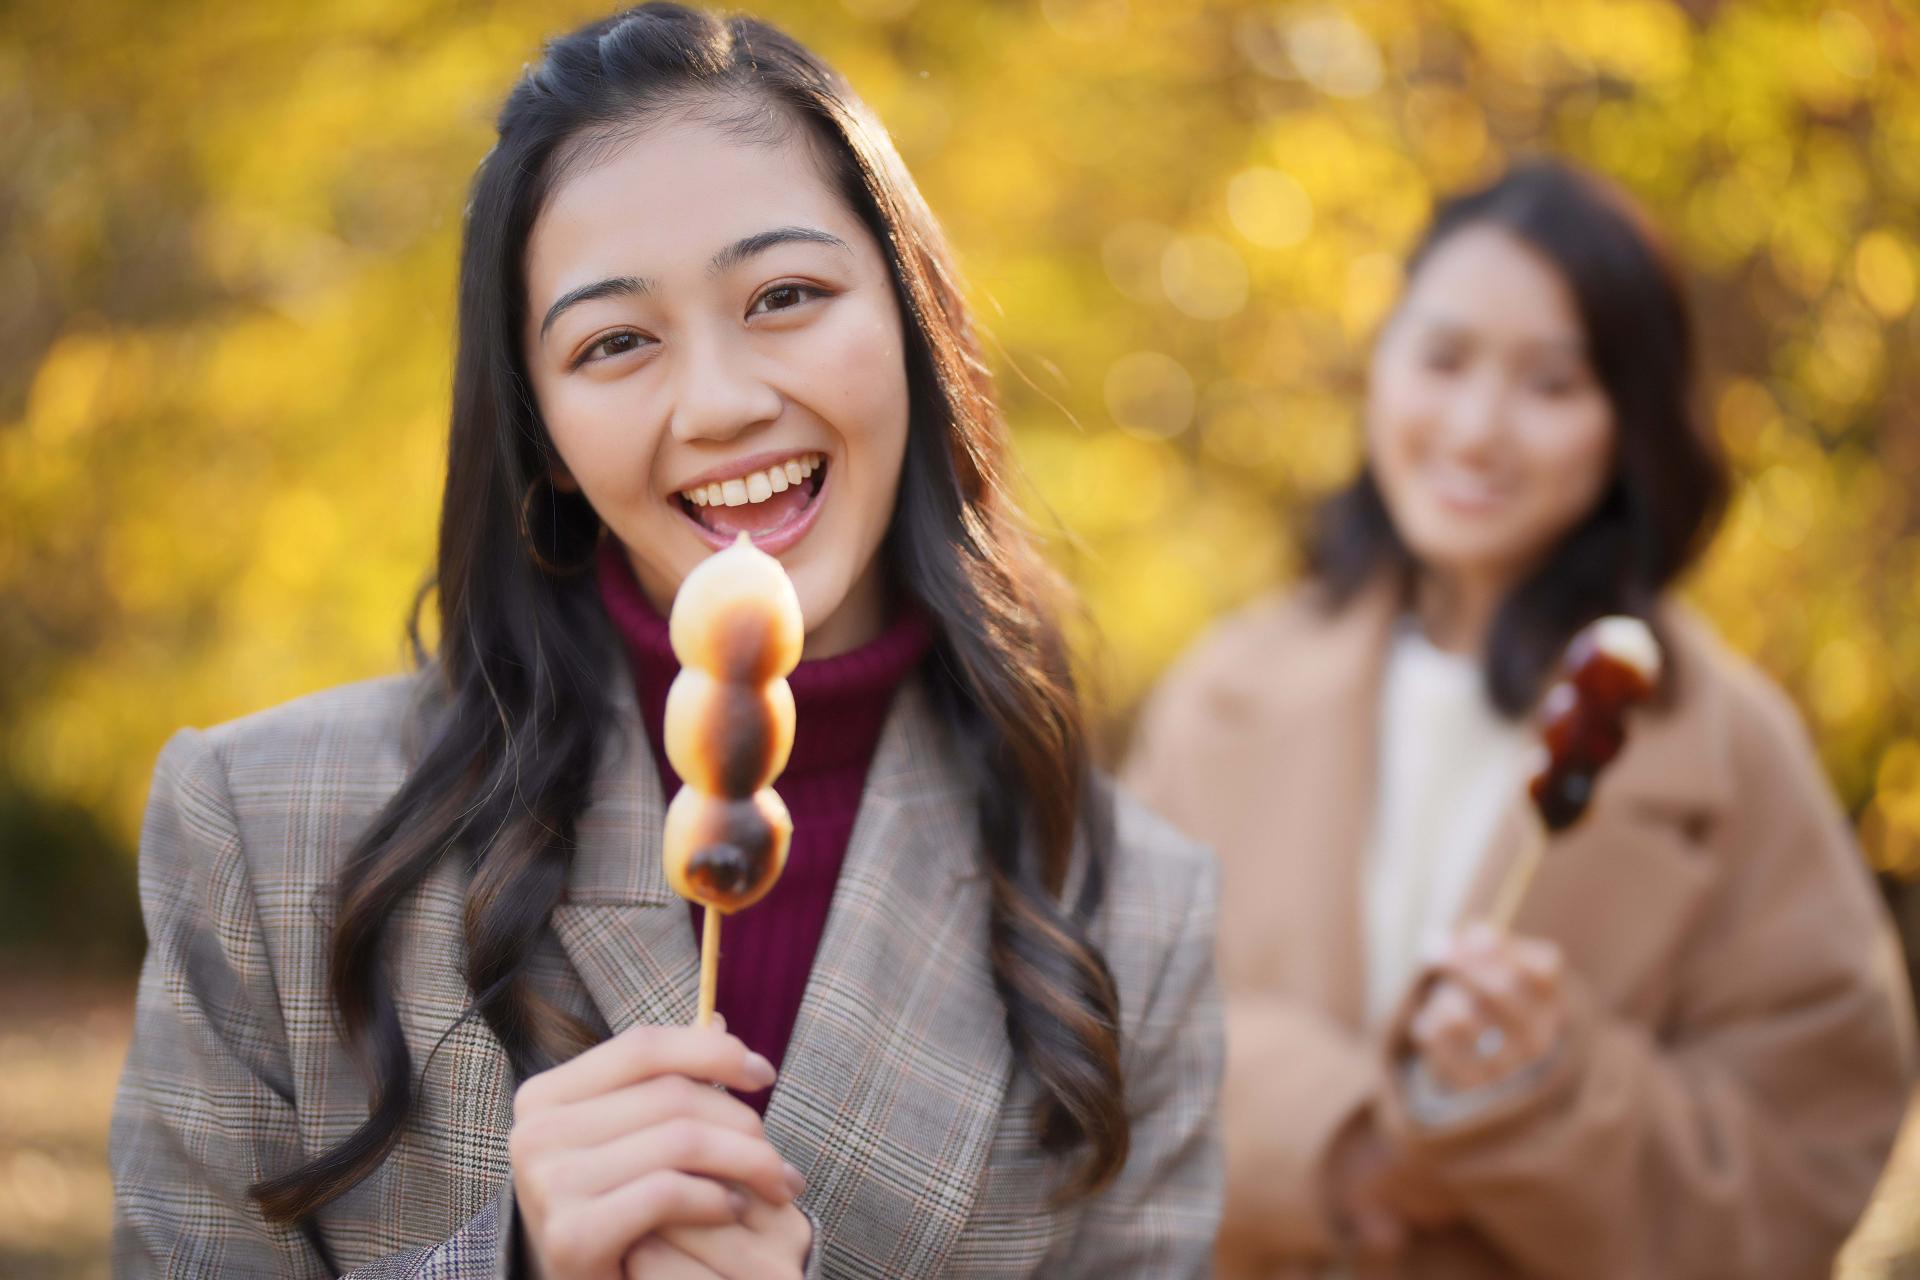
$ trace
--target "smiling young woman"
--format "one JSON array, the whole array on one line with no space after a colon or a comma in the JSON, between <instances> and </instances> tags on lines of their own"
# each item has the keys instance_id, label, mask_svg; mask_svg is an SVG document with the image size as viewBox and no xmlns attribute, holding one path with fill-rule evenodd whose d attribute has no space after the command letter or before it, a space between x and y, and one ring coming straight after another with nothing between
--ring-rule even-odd
<instances>
[{"instance_id":1,"label":"smiling young woman","mask_svg":"<svg viewBox=\"0 0 1920 1280\"><path fill-rule=\"evenodd\" d=\"M416 673L333 690L168 743L156 775L140 863L151 946L112 1138L120 1269L128 1274L672 1276L1202 1274L1219 1205L1213 1104L1223 1050L1212 975L1212 864L1096 776L1047 577L1005 494L1004 431L938 227L878 123L832 70L766 24L651 3L557 38L509 95L470 195L461 260L458 356L435 588L441 639ZM675 670L663 615L685 574L743 530L791 573L806 622L805 658L791 679L800 725L782 787L797 827L785 874L765 900L729 921L718 1030L690 1028L697 962L693 921L667 888L659 854L665 800L678 783L661 748L665 695Z\"/></svg>"},{"instance_id":2,"label":"smiling young woman","mask_svg":"<svg viewBox=\"0 0 1920 1280\"><path fill-rule=\"evenodd\" d=\"M1351 1272L1426 1277L1662 1277L1675 1280L1825 1276L1892 1143L1910 1083L1912 1025L1892 932L1801 726L1785 698L1672 596L1716 518L1726 480L1692 413L1692 345L1680 283L1634 209L1588 175L1541 161L1442 205L1410 260L1404 295L1375 342L1367 387L1365 466L1319 513L1308 585L1226 621L1177 666L1144 713L1126 780L1223 859L1221 963L1231 1045L1222 1102L1228 1184L1219 1263L1223 1278ZM1556 839L1508 935L1478 925L1523 841L1531 710L1574 632L1600 615L1638 614L1660 632L1670 675L1661 706L1638 713L1583 822Z\"/></svg>"}]
</instances>

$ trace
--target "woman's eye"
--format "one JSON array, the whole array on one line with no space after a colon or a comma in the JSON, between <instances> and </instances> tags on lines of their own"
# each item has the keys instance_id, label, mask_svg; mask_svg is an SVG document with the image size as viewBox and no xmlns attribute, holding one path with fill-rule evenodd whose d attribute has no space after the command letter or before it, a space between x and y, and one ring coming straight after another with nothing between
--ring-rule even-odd
<instances>
[{"instance_id":1,"label":"woman's eye","mask_svg":"<svg viewBox=\"0 0 1920 1280\"><path fill-rule=\"evenodd\" d=\"M638 348L643 341L643 336L632 331L622 330L606 336L585 349L575 364L575 368L598 359L609 358Z\"/></svg>"},{"instance_id":2,"label":"woman's eye","mask_svg":"<svg viewBox=\"0 0 1920 1280\"><path fill-rule=\"evenodd\" d=\"M822 291L801 285L787 284L772 287L761 294L754 303L750 313L762 313L789 309L813 298L823 296Z\"/></svg>"}]
</instances>

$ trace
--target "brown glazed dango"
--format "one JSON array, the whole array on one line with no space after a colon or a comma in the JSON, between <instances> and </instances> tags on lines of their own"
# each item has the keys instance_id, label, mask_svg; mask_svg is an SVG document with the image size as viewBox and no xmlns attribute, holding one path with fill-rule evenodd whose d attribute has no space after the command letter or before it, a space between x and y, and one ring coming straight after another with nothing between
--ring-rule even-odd
<instances>
[{"instance_id":1,"label":"brown glazed dango","mask_svg":"<svg viewBox=\"0 0 1920 1280\"><path fill-rule=\"evenodd\" d=\"M763 788L743 799L704 795L688 784L668 807L663 842L668 882L676 894L727 915L751 906L770 890L784 867L793 829L785 804L772 788Z\"/></svg>"},{"instance_id":2,"label":"brown glazed dango","mask_svg":"<svg viewBox=\"0 0 1920 1280\"><path fill-rule=\"evenodd\" d=\"M1558 677L1543 699L1537 720L1542 751L1528 791L1548 832L1565 831L1584 815L1599 775L1625 744L1627 710L1652 698L1660 673L1660 649L1650 629L1638 618L1616 615L1601 618L1576 634L1563 657Z\"/></svg>"},{"instance_id":3,"label":"brown glazed dango","mask_svg":"<svg viewBox=\"0 0 1920 1280\"><path fill-rule=\"evenodd\" d=\"M719 916L746 908L769 892L784 867L792 832L790 813L771 785L789 759L795 727L794 700L785 678L798 662L803 638L802 617L794 587L777 559L758 550L744 532L733 545L702 562L683 581L670 613L670 641L682 667L669 690L663 731L667 756L684 784L667 808L662 849L665 874L674 892L708 909L703 932L700 1023L710 1022L718 955Z\"/></svg>"}]
</instances>

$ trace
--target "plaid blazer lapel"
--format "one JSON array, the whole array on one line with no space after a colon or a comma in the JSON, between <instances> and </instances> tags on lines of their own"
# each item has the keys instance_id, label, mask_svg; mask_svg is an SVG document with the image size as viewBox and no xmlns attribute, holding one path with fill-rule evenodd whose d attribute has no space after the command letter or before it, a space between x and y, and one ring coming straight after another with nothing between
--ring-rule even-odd
<instances>
[{"instance_id":1,"label":"plaid blazer lapel","mask_svg":"<svg viewBox=\"0 0 1920 1280\"><path fill-rule=\"evenodd\" d=\"M590 804L577 823L575 853L564 900L553 909L552 925L566 954L612 1033L636 1024L685 1024L695 1020L698 983L698 950L685 906L666 883L660 852L665 804L658 772L639 718L629 671L624 660L616 662L612 695L615 731L597 765Z\"/></svg>"},{"instance_id":2,"label":"plaid blazer lapel","mask_svg":"<svg viewBox=\"0 0 1920 1280\"><path fill-rule=\"evenodd\" d=\"M824 1273L839 1276L936 1275L970 1214L1008 1090L1012 1058L987 959L988 887L977 867L974 807L942 726L917 684L902 688L878 745L825 930L765 1123L771 1139L809 1181L802 1204L818 1226Z\"/></svg>"}]
</instances>

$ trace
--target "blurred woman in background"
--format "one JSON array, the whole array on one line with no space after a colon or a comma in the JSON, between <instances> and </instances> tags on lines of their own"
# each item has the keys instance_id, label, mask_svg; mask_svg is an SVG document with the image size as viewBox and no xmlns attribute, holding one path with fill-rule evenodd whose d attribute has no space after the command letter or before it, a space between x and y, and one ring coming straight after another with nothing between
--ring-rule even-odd
<instances>
[{"instance_id":1,"label":"blurred woman in background","mask_svg":"<svg viewBox=\"0 0 1920 1280\"><path fill-rule=\"evenodd\" d=\"M1539 162L1441 207L1411 258L1404 295L1379 336L1369 372L1364 467L1318 514L1306 587L1224 621L1178 664L1144 711L1126 780L1223 859L1222 976L1229 997L1229 1063L1223 1105L1230 1187L1219 1260L1223 1277L1315 1275L1336 1258L1355 1272L1421 1277L1823 1277L1876 1180L1908 1096L1911 1017L1893 935L1803 728L1785 697L1672 597L1674 581L1698 556L1724 502L1724 468L1690 412L1694 352L1682 293L1671 267L1626 201L1588 176ZM1667 671L1656 707L1638 713L1582 824L1555 841L1509 936L1476 924L1523 836L1530 711L1578 627L1614 612L1641 616L1663 641Z\"/></svg>"}]
</instances>

